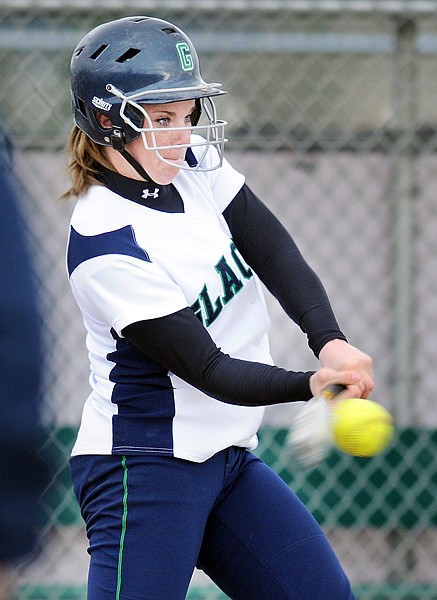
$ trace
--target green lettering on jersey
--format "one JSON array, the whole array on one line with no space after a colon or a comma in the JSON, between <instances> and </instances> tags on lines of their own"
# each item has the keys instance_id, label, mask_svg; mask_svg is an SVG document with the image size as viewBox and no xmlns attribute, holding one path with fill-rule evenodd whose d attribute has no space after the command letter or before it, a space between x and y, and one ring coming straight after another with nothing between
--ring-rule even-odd
<instances>
[{"instance_id":1,"label":"green lettering on jersey","mask_svg":"<svg viewBox=\"0 0 437 600\"><path fill-rule=\"evenodd\" d=\"M222 297L218 296L213 303L205 283L198 297L190 307L198 319L207 327L213 323L220 314L226 304L242 289L244 285L227 261L224 255L215 266L215 270L220 276L223 292ZM230 247L232 257L237 267L244 279L248 280L253 277L253 272L247 265L237 250L236 245L232 242Z\"/></svg>"},{"instance_id":2,"label":"green lettering on jersey","mask_svg":"<svg viewBox=\"0 0 437 600\"><path fill-rule=\"evenodd\" d=\"M231 253L234 260L240 272L243 276L247 280L251 278L253 274L252 270L248 267L247 268L243 262L243 259L239 256L238 249L233 241L231 244Z\"/></svg>"},{"instance_id":3,"label":"green lettering on jersey","mask_svg":"<svg viewBox=\"0 0 437 600\"><path fill-rule=\"evenodd\" d=\"M237 277L232 269L227 262L223 255L220 260L215 266L216 271L218 272L221 278L224 294L222 299L225 305L233 298L235 294L239 292L243 286L241 280Z\"/></svg>"},{"instance_id":4,"label":"green lettering on jersey","mask_svg":"<svg viewBox=\"0 0 437 600\"><path fill-rule=\"evenodd\" d=\"M199 297L204 307L206 314L205 323L206 327L210 326L217 318L223 308L220 298L221 297L217 297L215 301L215 306L214 308L213 303L208 293L207 285L205 285L202 290Z\"/></svg>"},{"instance_id":5,"label":"green lettering on jersey","mask_svg":"<svg viewBox=\"0 0 437 600\"><path fill-rule=\"evenodd\" d=\"M190 307L191 309L203 325L203 320L201 306L200 301L198 298Z\"/></svg>"}]
</instances>

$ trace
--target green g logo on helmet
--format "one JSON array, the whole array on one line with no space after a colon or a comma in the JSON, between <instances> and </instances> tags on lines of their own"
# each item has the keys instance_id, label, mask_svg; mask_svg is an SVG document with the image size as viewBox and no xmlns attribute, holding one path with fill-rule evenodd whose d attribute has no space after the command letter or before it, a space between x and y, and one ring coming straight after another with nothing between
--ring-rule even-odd
<instances>
[{"instance_id":1,"label":"green g logo on helmet","mask_svg":"<svg viewBox=\"0 0 437 600\"><path fill-rule=\"evenodd\" d=\"M185 42L180 42L176 44L176 48L179 58L181 66L183 71L187 72L188 71L192 71L194 68L194 64L191 52L189 45Z\"/></svg>"}]
</instances>

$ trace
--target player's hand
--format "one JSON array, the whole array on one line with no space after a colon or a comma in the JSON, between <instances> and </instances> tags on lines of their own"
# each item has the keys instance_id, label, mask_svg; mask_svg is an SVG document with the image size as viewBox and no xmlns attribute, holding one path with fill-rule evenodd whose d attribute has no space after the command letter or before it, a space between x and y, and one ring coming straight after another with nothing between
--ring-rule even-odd
<instances>
[{"instance_id":1,"label":"player's hand","mask_svg":"<svg viewBox=\"0 0 437 600\"><path fill-rule=\"evenodd\" d=\"M320 352L319 359L322 367L326 367L338 371L352 371L358 374L358 379L354 382L347 384L348 390L347 395L351 397L359 397L368 398L374 388L373 371L373 361L370 356L343 340L336 339L327 342ZM327 383L344 383L341 381L331 381Z\"/></svg>"},{"instance_id":2,"label":"player's hand","mask_svg":"<svg viewBox=\"0 0 437 600\"><path fill-rule=\"evenodd\" d=\"M351 391L358 385L361 380L360 372L354 371L337 371L328 367L322 367L312 375L309 382L311 391L313 396L317 396L320 392L328 386L334 384L342 384L346 389L334 398L333 403L337 399L345 397L357 397L355 396L351 396Z\"/></svg>"}]
</instances>

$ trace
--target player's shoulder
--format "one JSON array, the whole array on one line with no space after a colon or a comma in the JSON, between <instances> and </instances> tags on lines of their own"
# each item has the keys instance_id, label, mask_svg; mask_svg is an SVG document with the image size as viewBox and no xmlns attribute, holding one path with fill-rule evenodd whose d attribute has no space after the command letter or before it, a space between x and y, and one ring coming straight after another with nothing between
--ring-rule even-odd
<instances>
[{"instance_id":1,"label":"player's shoulder","mask_svg":"<svg viewBox=\"0 0 437 600\"><path fill-rule=\"evenodd\" d=\"M78 198L73 212L81 212L94 210L99 207L101 203L111 203L112 192L106 187L100 184L90 185L87 191Z\"/></svg>"},{"instance_id":2,"label":"player's shoulder","mask_svg":"<svg viewBox=\"0 0 437 600\"><path fill-rule=\"evenodd\" d=\"M124 202L118 196L107 188L101 185L92 185L84 195L78 198L71 217L71 224L74 229L84 235L92 235L114 230L126 226L128 223Z\"/></svg>"}]
</instances>

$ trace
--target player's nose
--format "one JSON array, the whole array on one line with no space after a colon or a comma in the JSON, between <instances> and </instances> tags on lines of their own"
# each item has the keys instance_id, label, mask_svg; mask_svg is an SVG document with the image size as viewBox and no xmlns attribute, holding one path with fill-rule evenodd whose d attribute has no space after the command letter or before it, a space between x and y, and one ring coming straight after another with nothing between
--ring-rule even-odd
<instances>
[{"instance_id":1,"label":"player's nose","mask_svg":"<svg viewBox=\"0 0 437 600\"><path fill-rule=\"evenodd\" d=\"M173 143L176 144L185 144L189 143L190 139L191 130L187 127L185 122L181 122L183 123L177 127L185 127L185 129L179 129L175 131L174 132Z\"/></svg>"}]
</instances>

